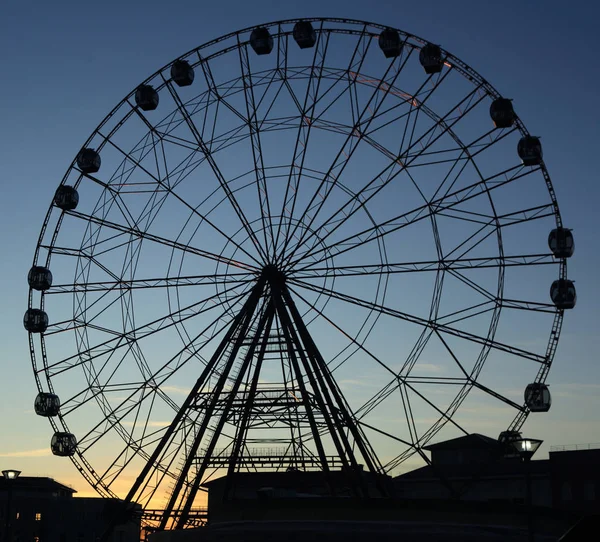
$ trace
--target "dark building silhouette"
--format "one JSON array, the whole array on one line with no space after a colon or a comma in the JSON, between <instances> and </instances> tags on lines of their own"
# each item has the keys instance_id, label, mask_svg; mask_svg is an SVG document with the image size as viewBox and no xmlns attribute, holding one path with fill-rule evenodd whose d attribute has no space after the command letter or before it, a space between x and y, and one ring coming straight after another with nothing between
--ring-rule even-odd
<instances>
[{"instance_id":1,"label":"dark building silhouette","mask_svg":"<svg viewBox=\"0 0 600 542\"><path fill-rule=\"evenodd\" d=\"M115 499L106 499L99 497L74 497L75 490L50 478L22 476L14 480L0 479L0 542L95 542L103 533L109 522L120 509L120 501ZM140 514L130 514L127 521L117 525L112 535L112 542L138 542L140 530ZM9 488L11 493L10 507L8 507Z\"/></svg>"},{"instance_id":2,"label":"dark building silhouette","mask_svg":"<svg viewBox=\"0 0 600 542\"><path fill-rule=\"evenodd\" d=\"M506 457L506 448L496 440L479 434L472 434L425 447L431 454L431 464L396 477L394 481L397 497L407 499L447 499L452 498L471 501L485 501L524 504L526 497L526 466L519 457ZM552 506L552 495L548 460L538 460L529 462L532 490L532 503L537 506Z\"/></svg>"},{"instance_id":3,"label":"dark building silhouette","mask_svg":"<svg viewBox=\"0 0 600 542\"><path fill-rule=\"evenodd\" d=\"M600 443L593 449L593 445L583 446L558 446L551 448L549 456L551 485L552 489L552 508L589 514L600 514Z\"/></svg>"},{"instance_id":4,"label":"dark building silhouette","mask_svg":"<svg viewBox=\"0 0 600 542\"><path fill-rule=\"evenodd\" d=\"M598 471L600 463L600 450L570 451L552 450L549 459L524 462L516 455L507 455L507 448L495 439L475 434L427 446L427 450L431 455L431 464L387 481L393 487L392 498L359 499L350 490L331 496L323 472L272 472L238 473L228 482L224 476L203 484L208 491L208 526L196 530L153 533L150 542L211 542L281 540L373 541L400 540L407 542L425 539L462 542L473 540L521 541L526 539L528 523L531 519L537 542L555 541L583 517L598 510ZM528 468L532 486L532 510L526 506L526 468ZM371 489L377 486L375 477L365 473ZM343 490L343 473L336 471L333 475L341 478L336 485Z\"/></svg>"},{"instance_id":5,"label":"dark building silhouette","mask_svg":"<svg viewBox=\"0 0 600 542\"><path fill-rule=\"evenodd\" d=\"M430 445L426 448L431 454L431 464L396 477L394 481L396 497L407 499L440 499L457 498L462 500L522 504L526 501L526 467L531 477L533 505L584 514L600 513L600 448L555 447L550 450L549 459L530 461L528 466L517 457L507 457L505 447L495 440L478 433Z\"/></svg>"},{"instance_id":6,"label":"dark building silhouette","mask_svg":"<svg viewBox=\"0 0 600 542\"><path fill-rule=\"evenodd\" d=\"M304 509L310 508L316 502L319 507L332 507L348 506L353 497L352 483L357 482L342 471L330 471L329 478L321 471L308 471L290 470L278 472L237 473L231 478L229 487L227 477L217 478L202 485L208 489L208 522L217 522L236 518L255 517L257 510L279 508L283 517L289 508ZM363 472L362 477L365 489L371 497L377 499L392 493L392 481L390 477ZM331 494L331 483L335 489L335 495Z\"/></svg>"}]
</instances>

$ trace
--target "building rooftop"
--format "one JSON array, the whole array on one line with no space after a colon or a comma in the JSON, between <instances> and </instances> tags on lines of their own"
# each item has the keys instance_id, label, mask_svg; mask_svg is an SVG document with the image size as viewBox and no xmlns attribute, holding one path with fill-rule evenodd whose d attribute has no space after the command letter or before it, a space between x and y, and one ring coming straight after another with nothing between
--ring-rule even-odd
<instances>
[{"instance_id":1,"label":"building rooftop","mask_svg":"<svg viewBox=\"0 0 600 542\"><path fill-rule=\"evenodd\" d=\"M554 445L550 447L550 452L562 452L573 451L592 450L596 450L600 449L600 443L587 443L585 444L558 445Z\"/></svg>"},{"instance_id":2,"label":"building rooftop","mask_svg":"<svg viewBox=\"0 0 600 542\"><path fill-rule=\"evenodd\" d=\"M266 472L239 472L231 475L232 483L239 488L254 488L267 487L288 488L325 487L327 484L327 475L322 471L303 471L296 470L292 471ZM201 486L211 489L215 489L219 488L225 484L228 478L226 475L218 478L204 482ZM334 483L342 483L347 480L349 474L344 471L340 470L329 471ZM364 470L363 475L366 480L374 481L377 475ZM390 477L383 475L378 475L383 479L391 479Z\"/></svg>"},{"instance_id":3,"label":"building rooftop","mask_svg":"<svg viewBox=\"0 0 600 542\"><path fill-rule=\"evenodd\" d=\"M437 443L422 447L424 449L429 451L448 450L479 449L491 449L502 447L497 440L481 434L474 433Z\"/></svg>"},{"instance_id":4,"label":"building rooftop","mask_svg":"<svg viewBox=\"0 0 600 542\"><path fill-rule=\"evenodd\" d=\"M472 478L475 476L484 478L507 477L512 476L519 477L523 477L525 473L525 466L523 462L517 459L508 459L488 463L470 464L457 464L437 466L435 469L430 466L425 466L400 475L394 478L394 480L411 482L411 481L434 480L440 480L440 474L445 477L454 479L459 478ZM531 475L541 475L548 474L550 469L550 460L534 460L529 463Z\"/></svg>"},{"instance_id":5,"label":"building rooftop","mask_svg":"<svg viewBox=\"0 0 600 542\"><path fill-rule=\"evenodd\" d=\"M7 480L3 477L0 477L0 491L6 491L9 483L13 489L36 492L49 493L66 493L70 496L77 492L72 488L60 483L49 477L35 477L21 476L14 480Z\"/></svg>"}]
</instances>

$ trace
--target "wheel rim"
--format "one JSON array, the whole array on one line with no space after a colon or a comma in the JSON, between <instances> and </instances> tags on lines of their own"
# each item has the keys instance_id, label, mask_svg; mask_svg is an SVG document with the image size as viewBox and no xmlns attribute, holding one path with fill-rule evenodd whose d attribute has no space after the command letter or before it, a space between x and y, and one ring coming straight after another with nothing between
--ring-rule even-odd
<instances>
[{"instance_id":1,"label":"wheel rim","mask_svg":"<svg viewBox=\"0 0 600 542\"><path fill-rule=\"evenodd\" d=\"M385 349L374 350L382 318L416 326L399 371L387 366L376 393L350 406L360 424L380 433L368 420L383 409L403 404L406 449L381 462L390 472L429 442L451 419L473 388L515 408L509 428L518 431L529 412L526 407L477 381L490 352L501 352L539 363L534 381L545 382L560 333L562 313L544 299L520 300L505 296L505 268L547 266L564 279L567 264L544 251L505 252L502 232L512 225L535 223L563 226L546 167L526 168L518 165L515 138L529 134L518 118L513 128L493 131L489 119L482 133L473 131L484 107L500 94L467 65L443 50L446 65L439 76L421 77L415 90L395 85L400 76L414 75L415 53L427 42L400 31L405 49L399 59L372 61L382 26L358 21L312 18L319 39L306 64L292 69L292 20L266 24L276 41L270 58L256 58L247 42L251 28L225 36L182 56L204 77L202 92L183 96L168 78L170 64L143 82L155 86L163 102L170 95L174 114L142 113L134 107L133 92L112 111L84 146L96 148L104 160L100 174L81 175L73 164L63 180L96 202L87 212L49 208L33 263L50 267L58 279L63 260L76 259L73 286L64 282L40 295L30 291L30 308L47 308L54 324L41 338L29 335L37 387L66 396L61 416L50 420L56 431L80 423L70 404L96 405L103 417L82 439L73 460L89 482L104 495L116 495L111 486L126 468L114 463L99 472L89 460L107 428L124 440L122 464L132 452L147 460L153 436L136 443L128 405L159 401L177 412L177 382L190 380L207 358L203 355L242 303L266 263L276 263L288 274L289 286L311 328L333 323L344 341L326 353L334 375L348 379L345 369L362 356L382 368ZM416 425L408 395L428 401L418 386L442 385L447 376L412 375L433 338L458 367L464 356L471 359L453 400L428 406L440 416L426 431ZM501 314L515 310L547 315L550 342L536 352L494 340ZM173 378L186 364L173 358L171 369L160 371L145 358L168 328L198 365L179 380ZM111 396L136 390L140 382L122 380L112 393L101 375L122 369L110 360L124 350L135 365L150 394L116 405ZM434 250L420 258L399 259L395 233L429 220ZM395 277L435 275L427 289L410 280L418 294L428 290L426 310L404 312L392 293L407 288ZM538 204L498 212L503 187L536 177ZM444 281L480 294L479 302L445 308ZM152 258L168 261L166 273L154 277L139 272L150 265L143 248L150 243L166 248ZM369 160L389 177L371 175L366 183L354 185L347 169ZM337 59L332 43L338 38L354 43L354 57L341 68L331 66L328 59ZM399 178L413 191L405 213L384 207L385 199L399 194ZM70 393L55 389L57 381L66 391L74 360L83 371L86 387ZM45 353L56 337L75 335L75 349L67 354ZM215 302L227 308L199 332L185 325L214 310ZM401 127L405 133L398 153L383 145L390 126ZM463 270L493 269L496 282L493 291ZM148 292L165 290L167 312L152 314ZM215 68L226 58L237 57L238 78L229 79ZM290 163L273 162L267 150L279 144L292 150ZM112 311L123 314L117 330L93 323ZM187 180L210 173L217 182L203 193ZM234 153L241 145L245 169L223 164L226 151ZM325 166L307 150L333 140ZM59 301L72 296L73 314L57 321ZM339 316L339 303L361 315L353 326ZM433 111L443 88L453 105L440 114ZM507 155L505 141L514 142L512 161L504 170L494 163ZM449 337L478 345L477 354L451 345ZM475 157L491 155L495 170L483 172ZM64 221L85 227L77 242L65 227ZM188 290L215 290L186 305ZM429 188L417 169L444 180ZM468 94L448 82L455 75L470 88ZM304 91L304 104L294 102L293 84ZM183 211L190 214L174 228L170 218ZM478 252L492 238L496 244L494 253ZM286 188L278 193L271 186L287 176ZM287 117L278 96L287 90ZM156 467L174 477L171 462ZM479 311L486 315L487 329L481 332ZM174 126L186 128L189 137L180 137ZM396 385L397 404L387 398ZM233 123L237 116L246 133ZM133 142L127 151L120 141ZM125 286L128 292L110 297ZM477 329L469 332L459 322Z\"/></svg>"}]
</instances>

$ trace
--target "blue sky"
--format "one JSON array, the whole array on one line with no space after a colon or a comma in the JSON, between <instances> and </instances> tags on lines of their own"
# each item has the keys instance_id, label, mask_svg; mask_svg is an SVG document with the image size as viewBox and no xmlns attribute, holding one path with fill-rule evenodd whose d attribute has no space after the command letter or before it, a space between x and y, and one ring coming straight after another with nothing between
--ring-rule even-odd
<instances>
[{"instance_id":1,"label":"blue sky","mask_svg":"<svg viewBox=\"0 0 600 542\"><path fill-rule=\"evenodd\" d=\"M2 408L0 459L2 468L20 468L24 473L55 476L85 493L89 490L69 462L46 455L51 432L47 423L33 414L32 404L36 391L29 359L27 336L20 323L27 299L26 278L42 221L55 189L79 147L105 115L140 81L179 55L225 33L266 21L305 16L349 17L388 24L438 43L474 68L503 94L512 97L529 132L542 137L545 161L554 184L565 225L575 230L576 254L569 262L569 277L576 281L579 296L577 308L566 315L562 338L549 379L555 400L550 413L528 419L524 432L545 440L542 458L550 445L600 441L600 370L598 366L598 308L600 296L597 280L600 258L597 251L599 189L596 163L598 135L597 78L593 64L600 54L596 25L600 8L583 2L504 2L500 5L473 1L455 2L432 1L427 3L308 1L285 5L280 2L230 2L225 5L174 0L170 2L108 1L98 4L64 1L50 5L40 1L20 2L7 0L0 9L0 49L4 75L0 93L0 159L5 197L0 200L0 217L3 252L1 329L3 342L1 402Z\"/></svg>"}]
</instances>

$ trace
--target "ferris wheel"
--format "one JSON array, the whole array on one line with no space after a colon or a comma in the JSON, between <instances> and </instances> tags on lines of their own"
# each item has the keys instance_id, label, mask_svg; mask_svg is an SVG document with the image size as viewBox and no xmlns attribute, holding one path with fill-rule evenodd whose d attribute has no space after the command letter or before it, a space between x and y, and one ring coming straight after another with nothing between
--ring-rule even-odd
<instances>
[{"instance_id":1,"label":"ferris wheel","mask_svg":"<svg viewBox=\"0 0 600 542\"><path fill-rule=\"evenodd\" d=\"M566 261L574 252L573 234L563 224L538 137L529 133L511 103L469 66L439 46L402 31L363 21L323 18L279 21L231 33L188 52L144 81L110 112L79 150L55 194L43 224L29 276L29 305L24 318L38 390L34 409L53 425L52 453L69 457L100 495L118 497L164 511L157 521L159 528L188 526L208 481L225 476L230 491L239 472L264 470L324 472L331 488L369 496L361 472L394 475L417 458L426 461L425 448L434 440L484 431L501 431L504 439L518 433L529 413L551 408L547 377L558 343L564 311L575 307L575 286L567 277ZM338 484L338 472L349 478Z\"/></svg>"}]
</instances>

